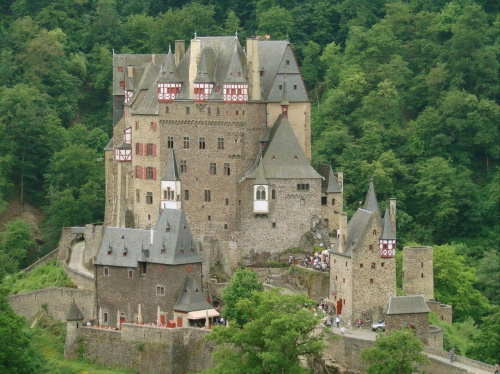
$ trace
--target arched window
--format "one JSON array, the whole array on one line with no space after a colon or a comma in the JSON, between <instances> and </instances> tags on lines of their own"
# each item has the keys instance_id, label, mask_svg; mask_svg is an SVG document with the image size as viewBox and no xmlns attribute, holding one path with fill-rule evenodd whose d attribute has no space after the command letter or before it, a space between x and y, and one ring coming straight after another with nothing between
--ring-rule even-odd
<instances>
[{"instance_id":1,"label":"arched window","mask_svg":"<svg viewBox=\"0 0 500 374\"><path fill-rule=\"evenodd\" d=\"M266 200L266 192L265 187L261 186L260 185L257 189L256 194L256 200Z\"/></svg>"}]
</instances>

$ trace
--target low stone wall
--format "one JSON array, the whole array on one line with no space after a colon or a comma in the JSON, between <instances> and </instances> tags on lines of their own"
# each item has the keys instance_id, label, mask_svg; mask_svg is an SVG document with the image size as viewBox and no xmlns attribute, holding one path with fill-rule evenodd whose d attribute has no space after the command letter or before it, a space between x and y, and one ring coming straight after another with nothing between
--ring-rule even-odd
<instances>
[{"instance_id":1,"label":"low stone wall","mask_svg":"<svg viewBox=\"0 0 500 374\"><path fill-rule=\"evenodd\" d=\"M46 263L57 258L58 256L58 248L56 248L29 266L24 269L23 272L25 275L32 271L33 270L38 266Z\"/></svg>"},{"instance_id":2,"label":"low stone wall","mask_svg":"<svg viewBox=\"0 0 500 374\"><path fill-rule=\"evenodd\" d=\"M74 346L66 348L67 357L75 357L79 352L83 352L83 357L111 368L126 368L146 373L179 374L189 372L198 372L211 368L211 354L214 349L213 344L206 341L205 337L211 331L189 327L173 329L151 327L129 324L123 324L121 331L86 327L81 327L75 330L77 335Z\"/></svg>"},{"instance_id":3,"label":"low stone wall","mask_svg":"<svg viewBox=\"0 0 500 374\"><path fill-rule=\"evenodd\" d=\"M306 292L309 298L319 301L328 297L329 291L329 271L324 272L305 268L300 266L290 266L287 272L283 275L283 279L288 283L292 284L297 289Z\"/></svg>"},{"instance_id":4,"label":"low stone wall","mask_svg":"<svg viewBox=\"0 0 500 374\"><path fill-rule=\"evenodd\" d=\"M455 355L454 361L465 364L482 370L494 372L495 367L486 363L474 360L463 356ZM448 359L449 359L449 353L442 350L437 349L428 346L424 348L424 352L428 353Z\"/></svg>"},{"instance_id":5,"label":"low stone wall","mask_svg":"<svg viewBox=\"0 0 500 374\"><path fill-rule=\"evenodd\" d=\"M452 322L452 306L440 303L440 302L433 300L427 300L426 303L430 310L436 314L438 316L439 320L447 322L451 324Z\"/></svg>"},{"instance_id":6,"label":"low stone wall","mask_svg":"<svg viewBox=\"0 0 500 374\"><path fill-rule=\"evenodd\" d=\"M94 292L70 288L57 287L46 289L38 290L26 293L8 296L9 303L16 314L24 316L28 320L32 318L43 308L47 309L47 314L51 316L56 320L66 322L66 316L73 298L84 316L85 320L95 319L95 301Z\"/></svg>"},{"instance_id":7,"label":"low stone wall","mask_svg":"<svg viewBox=\"0 0 500 374\"><path fill-rule=\"evenodd\" d=\"M64 268L67 276L77 285L79 289L90 290L94 291L94 278L90 277L87 275L79 272L74 269L68 267L66 263L64 263Z\"/></svg>"}]
</instances>

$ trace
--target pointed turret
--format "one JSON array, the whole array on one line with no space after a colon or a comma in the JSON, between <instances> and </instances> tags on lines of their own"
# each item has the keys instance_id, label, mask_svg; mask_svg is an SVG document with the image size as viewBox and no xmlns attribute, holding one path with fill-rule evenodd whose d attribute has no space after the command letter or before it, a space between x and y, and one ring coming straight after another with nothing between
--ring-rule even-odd
<instances>
[{"instance_id":1,"label":"pointed turret","mask_svg":"<svg viewBox=\"0 0 500 374\"><path fill-rule=\"evenodd\" d=\"M197 76L194 81L194 98L195 102L205 102L210 96L214 87L215 76L214 76L216 63L215 62L215 55L213 49L209 47L202 49L200 61L197 72Z\"/></svg>"},{"instance_id":2,"label":"pointed turret","mask_svg":"<svg viewBox=\"0 0 500 374\"><path fill-rule=\"evenodd\" d=\"M396 236L392 228L391 217L387 207L384 215L383 226L383 231L379 241L380 249L380 256L384 258L391 257L395 257L396 243Z\"/></svg>"},{"instance_id":3,"label":"pointed turret","mask_svg":"<svg viewBox=\"0 0 500 374\"><path fill-rule=\"evenodd\" d=\"M172 209L181 209L181 202L180 198L181 190L181 180L179 176L175 155L174 150L172 149L169 157L166 164L165 170L161 179L161 192L162 198L160 204L161 209L169 208Z\"/></svg>"},{"instance_id":4,"label":"pointed turret","mask_svg":"<svg viewBox=\"0 0 500 374\"><path fill-rule=\"evenodd\" d=\"M169 49L166 59L165 64L161 66L159 76L157 80L158 90L158 100L161 102L170 102L174 100L177 96L180 90L182 83L182 81L178 73L175 61L174 55L172 54L170 44Z\"/></svg>"},{"instance_id":5,"label":"pointed turret","mask_svg":"<svg viewBox=\"0 0 500 374\"><path fill-rule=\"evenodd\" d=\"M84 317L80 310L73 299L67 314L66 317L66 321L81 321L85 318Z\"/></svg>"},{"instance_id":6,"label":"pointed turret","mask_svg":"<svg viewBox=\"0 0 500 374\"><path fill-rule=\"evenodd\" d=\"M368 192L367 193L364 205L364 209L368 211L375 212L377 212L379 218L381 217L378 203L375 191L373 180L373 178L371 178Z\"/></svg>"},{"instance_id":7,"label":"pointed turret","mask_svg":"<svg viewBox=\"0 0 500 374\"><path fill-rule=\"evenodd\" d=\"M228 66L226 74L223 80L223 98L225 103L235 102L236 103L246 103L248 100L248 84L245 76L245 72L243 67L244 55L240 48L238 48L239 44L238 40L236 38L234 42L234 47L230 62Z\"/></svg>"},{"instance_id":8,"label":"pointed turret","mask_svg":"<svg viewBox=\"0 0 500 374\"><path fill-rule=\"evenodd\" d=\"M200 287L194 278L188 275L185 280L184 285L181 291L178 299L176 303L173 307L174 311L187 312L197 311L209 309L213 309L213 306L209 303L207 301Z\"/></svg>"}]
</instances>

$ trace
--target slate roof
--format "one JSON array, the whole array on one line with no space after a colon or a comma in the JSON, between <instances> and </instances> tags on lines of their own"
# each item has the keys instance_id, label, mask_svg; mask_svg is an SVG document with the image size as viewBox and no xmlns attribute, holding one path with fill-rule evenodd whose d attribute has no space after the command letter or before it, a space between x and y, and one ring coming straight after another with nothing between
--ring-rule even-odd
<instances>
[{"instance_id":1,"label":"slate roof","mask_svg":"<svg viewBox=\"0 0 500 374\"><path fill-rule=\"evenodd\" d=\"M96 265L127 267L136 267L138 262L145 262L172 265L195 263L202 262L189 228L184 212L179 209L163 209L158 219L154 231L125 228L107 227L104 233L95 262ZM151 245L151 236L154 237Z\"/></svg>"},{"instance_id":2,"label":"slate roof","mask_svg":"<svg viewBox=\"0 0 500 374\"><path fill-rule=\"evenodd\" d=\"M381 216L377 199L373 182L373 179L371 179L368 191L366 197L364 205L365 210L377 212L379 218Z\"/></svg>"},{"instance_id":3,"label":"slate roof","mask_svg":"<svg viewBox=\"0 0 500 374\"><path fill-rule=\"evenodd\" d=\"M258 168L264 168L264 174L267 179L316 179L322 177L310 164L292 129L288 120L285 116L280 115L271 130L268 143L258 167L249 174L248 178L256 179L261 172Z\"/></svg>"},{"instance_id":4,"label":"slate roof","mask_svg":"<svg viewBox=\"0 0 500 374\"><path fill-rule=\"evenodd\" d=\"M170 155L170 156L167 161L165 170L163 175L161 179L161 181L180 181L174 150L172 148Z\"/></svg>"},{"instance_id":5,"label":"slate roof","mask_svg":"<svg viewBox=\"0 0 500 374\"><path fill-rule=\"evenodd\" d=\"M158 114L157 89L156 82L183 82L177 100L189 100L190 87L189 82L190 46L176 68L174 55L169 47L168 53L152 55L146 54L113 54L113 95L124 95L126 89L135 91L128 104L133 106L141 90L147 90L145 96L134 109L135 114L153 115ZM259 66L264 75L260 79L263 99L272 102L281 102L285 97L285 102L296 102L309 101L304 83L291 47L288 41L267 41L258 41ZM247 65L247 58L237 38L230 36L220 36L216 37L197 37L200 43L200 60L197 67L198 73L195 82L213 83L217 86L223 83L246 83L248 78ZM218 92L214 89L208 100L222 100L223 90L219 88ZM133 66L133 77L128 77L127 66ZM119 84L123 81L125 87ZM286 84L283 83L286 75ZM118 71L119 66L123 71Z\"/></svg>"},{"instance_id":6,"label":"slate roof","mask_svg":"<svg viewBox=\"0 0 500 374\"><path fill-rule=\"evenodd\" d=\"M427 313L431 312L427 305L423 296L424 295L417 295L415 296L403 296L391 297L388 302L386 314L389 315L408 314Z\"/></svg>"},{"instance_id":7,"label":"slate roof","mask_svg":"<svg viewBox=\"0 0 500 374\"><path fill-rule=\"evenodd\" d=\"M333 172L331 165L325 164L320 164L317 170L322 177L324 178L322 182L322 194L331 193L340 193L341 189L337 178Z\"/></svg>"},{"instance_id":8,"label":"slate roof","mask_svg":"<svg viewBox=\"0 0 500 374\"><path fill-rule=\"evenodd\" d=\"M380 239L391 240L395 240L396 236L393 230L390 216L388 207L387 207L384 215L383 226L383 231L381 236Z\"/></svg>"},{"instance_id":9,"label":"slate roof","mask_svg":"<svg viewBox=\"0 0 500 374\"><path fill-rule=\"evenodd\" d=\"M72 303L71 303L70 307L66 316L66 321L80 321L84 319L84 317L80 310L73 299Z\"/></svg>"},{"instance_id":10,"label":"slate roof","mask_svg":"<svg viewBox=\"0 0 500 374\"><path fill-rule=\"evenodd\" d=\"M108 143L104 148L104 151L108 151L113 150L114 143L114 139L112 136L110 140Z\"/></svg>"},{"instance_id":11,"label":"slate roof","mask_svg":"<svg viewBox=\"0 0 500 374\"><path fill-rule=\"evenodd\" d=\"M373 212L372 212L359 208L349 222L347 228L347 239L346 248L342 255L346 257L352 257L353 249L357 248L357 244L361 243L362 239L365 234L367 227L371 225L371 221L373 216ZM338 254L338 240L333 248L330 252Z\"/></svg>"},{"instance_id":12,"label":"slate roof","mask_svg":"<svg viewBox=\"0 0 500 374\"><path fill-rule=\"evenodd\" d=\"M179 297L176 303L173 308L174 311L189 312L210 309L214 308L206 299L201 289L194 278L188 275L185 280L183 288L180 292Z\"/></svg>"}]
</instances>

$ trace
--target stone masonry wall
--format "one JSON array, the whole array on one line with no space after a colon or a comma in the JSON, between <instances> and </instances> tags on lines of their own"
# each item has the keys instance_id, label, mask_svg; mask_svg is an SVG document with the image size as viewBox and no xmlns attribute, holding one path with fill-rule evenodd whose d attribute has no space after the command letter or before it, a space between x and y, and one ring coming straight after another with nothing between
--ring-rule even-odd
<instances>
[{"instance_id":1,"label":"stone masonry wall","mask_svg":"<svg viewBox=\"0 0 500 374\"><path fill-rule=\"evenodd\" d=\"M291 266L283 276L285 281L293 285L298 289L305 291L307 293L308 297L319 302L324 299L327 298L329 290L329 272L322 272L297 266Z\"/></svg>"},{"instance_id":2,"label":"stone masonry wall","mask_svg":"<svg viewBox=\"0 0 500 374\"><path fill-rule=\"evenodd\" d=\"M426 300L434 299L433 266L433 247L403 247L403 290L406 295L423 295Z\"/></svg>"},{"instance_id":3,"label":"stone masonry wall","mask_svg":"<svg viewBox=\"0 0 500 374\"><path fill-rule=\"evenodd\" d=\"M440 303L441 302L430 300L426 301L428 308L438 316L439 320L447 322L451 324L452 322L452 310L453 310L452 306Z\"/></svg>"},{"instance_id":4,"label":"stone masonry wall","mask_svg":"<svg viewBox=\"0 0 500 374\"><path fill-rule=\"evenodd\" d=\"M47 313L52 316L55 320L62 321L66 321L66 315L73 300L73 298L81 311L85 320L95 319L95 303L94 292L69 288L56 287L34 291L28 293L12 295L8 297L9 303L16 314L24 316L28 320L32 318L46 305Z\"/></svg>"},{"instance_id":5,"label":"stone masonry wall","mask_svg":"<svg viewBox=\"0 0 500 374\"><path fill-rule=\"evenodd\" d=\"M84 231L85 239L84 264L93 273L93 263L98 251L102 238L104 230L104 226L101 224L87 224Z\"/></svg>"},{"instance_id":6,"label":"stone masonry wall","mask_svg":"<svg viewBox=\"0 0 500 374\"><path fill-rule=\"evenodd\" d=\"M78 349L84 352L83 357L113 368L127 368L144 373L176 374L201 371L210 368L213 345L205 340L206 335L210 330L190 328L171 329L140 326L129 324L123 324L122 331L104 329L81 327L73 331L78 335L78 339L73 339L74 345L66 347L67 357L76 357Z\"/></svg>"},{"instance_id":7,"label":"stone masonry wall","mask_svg":"<svg viewBox=\"0 0 500 374\"><path fill-rule=\"evenodd\" d=\"M140 304L144 323L157 321L157 309L159 305L161 312L166 313L167 320L173 318L173 307L176 302L183 287L186 276L190 274L195 278L200 287L202 287L201 272L201 264L178 265L174 266L147 263L147 273L142 277L140 268L128 268L97 266L96 275L96 285L98 298L97 303L97 310L103 309L103 313L108 313L108 320L104 325L115 326L118 309L128 322L136 321L138 313L138 304ZM165 291L165 295L156 295L157 286L163 286ZM108 276L104 275L104 268L108 269ZM132 271L133 278L129 278L129 270Z\"/></svg>"},{"instance_id":8,"label":"stone masonry wall","mask_svg":"<svg viewBox=\"0 0 500 374\"><path fill-rule=\"evenodd\" d=\"M426 345L428 344L429 330L428 313L415 313L413 314L396 314L386 315L386 334L392 331L413 326L417 337Z\"/></svg>"}]
</instances>

